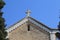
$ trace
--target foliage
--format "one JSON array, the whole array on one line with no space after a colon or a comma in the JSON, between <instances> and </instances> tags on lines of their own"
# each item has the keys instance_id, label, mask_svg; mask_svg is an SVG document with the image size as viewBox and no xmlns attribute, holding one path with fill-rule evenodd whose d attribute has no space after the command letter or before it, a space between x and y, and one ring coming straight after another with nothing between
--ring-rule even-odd
<instances>
[{"instance_id":1,"label":"foliage","mask_svg":"<svg viewBox=\"0 0 60 40\"><path fill-rule=\"evenodd\" d=\"M60 23L59 21L58 29L60 32Z\"/></svg>"},{"instance_id":2,"label":"foliage","mask_svg":"<svg viewBox=\"0 0 60 40\"><path fill-rule=\"evenodd\" d=\"M7 37L7 33L5 27L6 29L5 20L2 16L3 16L3 12L1 12L1 10L4 6L5 5L4 1L0 0L0 40L9 40L5 37Z\"/></svg>"},{"instance_id":3,"label":"foliage","mask_svg":"<svg viewBox=\"0 0 60 40\"><path fill-rule=\"evenodd\" d=\"M0 0L0 9L2 9L4 7L5 3L4 1Z\"/></svg>"}]
</instances>

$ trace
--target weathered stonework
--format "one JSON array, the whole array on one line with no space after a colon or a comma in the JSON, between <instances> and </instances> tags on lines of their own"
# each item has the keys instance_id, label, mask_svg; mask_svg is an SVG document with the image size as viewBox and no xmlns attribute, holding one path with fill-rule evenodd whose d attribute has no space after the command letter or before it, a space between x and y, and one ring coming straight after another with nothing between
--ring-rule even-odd
<instances>
[{"instance_id":1,"label":"weathered stonework","mask_svg":"<svg viewBox=\"0 0 60 40\"><path fill-rule=\"evenodd\" d=\"M9 33L9 40L50 40L49 37L50 36L48 32L47 32L42 29L38 28L39 27L35 25L31 23L30 24L30 31L28 31L27 23L25 23L23 24L17 28L13 30L10 32Z\"/></svg>"}]
</instances>

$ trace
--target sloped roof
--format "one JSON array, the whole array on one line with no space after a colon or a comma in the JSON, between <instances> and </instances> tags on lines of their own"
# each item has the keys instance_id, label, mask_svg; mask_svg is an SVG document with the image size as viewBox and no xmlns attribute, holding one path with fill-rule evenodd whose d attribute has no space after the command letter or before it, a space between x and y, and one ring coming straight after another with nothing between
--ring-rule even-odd
<instances>
[{"instance_id":1,"label":"sloped roof","mask_svg":"<svg viewBox=\"0 0 60 40\"><path fill-rule=\"evenodd\" d=\"M54 30L54 29L52 29L42 23L31 17L27 17L23 18L22 20L20 20L16 23L12 25L8 28L7 27L7 32L9 32L18 27L29 20L31 22L35 24L40 27L49 32L52 30ZM58 29L55 29L55 31L56 30Z\"/></svg>"}]
</instances>

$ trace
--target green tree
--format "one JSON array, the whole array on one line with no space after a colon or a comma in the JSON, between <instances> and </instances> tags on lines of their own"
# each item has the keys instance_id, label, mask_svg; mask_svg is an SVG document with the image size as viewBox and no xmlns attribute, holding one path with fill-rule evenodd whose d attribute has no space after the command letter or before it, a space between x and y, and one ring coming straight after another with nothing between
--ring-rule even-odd
<instances>
[{"instance_id":1,"label":"green tree","mask_svg":"<svg viewBox=\"0 0 60 40\"><path fill-rule=\"evenodd\" d=\"M1 11L5 4L6 3L2 0L0 0L0 40L9 40L6 38L7 34L6 30L5 19L3 17L3 12Z\"/></svg>"},{"instance_id":2,"label":"green tree","mask_svg":"<svg viewBox=\"0 0 60 40\"><path fill-rule=\"evenodd\" d=\"M60 23L59 21L58 29L60 32Z\"/></svg>"}]
</instances>

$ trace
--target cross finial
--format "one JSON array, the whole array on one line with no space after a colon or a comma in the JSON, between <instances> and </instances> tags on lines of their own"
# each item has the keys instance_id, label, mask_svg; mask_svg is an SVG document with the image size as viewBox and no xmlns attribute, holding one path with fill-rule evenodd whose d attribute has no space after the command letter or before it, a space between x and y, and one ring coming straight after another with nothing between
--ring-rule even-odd
<instances>
[{"instance_id":1,"label":"cross finial","mask_svg":"<svg viewBox=\"0 0 60 40\"><path fill-rule=\"evenodd\" d=\"M30 15L31 11L29 10L26 11L27 17L31 16Z\"/></svg>"}]
</instances>

